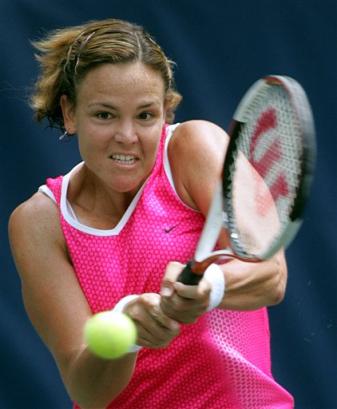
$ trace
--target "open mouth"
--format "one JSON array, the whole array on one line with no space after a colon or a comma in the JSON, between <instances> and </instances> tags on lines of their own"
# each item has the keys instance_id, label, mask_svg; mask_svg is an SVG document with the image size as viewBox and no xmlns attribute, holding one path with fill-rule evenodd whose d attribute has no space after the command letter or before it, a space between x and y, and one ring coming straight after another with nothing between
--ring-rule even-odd
<instances>
[{"instance_id":1,"label":"open mouth","mask_svg":"<svg viewBox=\"0 0 337 409\"><path fill-rule=\"evenodd\" d=\"M126 165L131 165L135 163L138 159L134 155L118 154L114 154L110 156L110 157L113 161L119 164Z\"/></svg>"}]
</instances>

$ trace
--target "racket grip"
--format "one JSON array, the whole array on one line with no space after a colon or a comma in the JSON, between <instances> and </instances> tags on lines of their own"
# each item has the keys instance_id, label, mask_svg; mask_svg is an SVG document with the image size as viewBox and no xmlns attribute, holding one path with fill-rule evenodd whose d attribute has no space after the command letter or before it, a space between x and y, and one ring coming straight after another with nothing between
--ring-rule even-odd
<instances>
[{"instance_id":1,"label":"racket grip","mask_svg":"<svg viewBox=\"0 0 337 409\"><path fill-rule=\"evenodd\" d=\"M202 274L197 274L193 272L192 267L192 261L189 261L184 268L178 277L177 281L182 283L186 285L198 285L203 276Z\"/></svg>"}]
</instances>

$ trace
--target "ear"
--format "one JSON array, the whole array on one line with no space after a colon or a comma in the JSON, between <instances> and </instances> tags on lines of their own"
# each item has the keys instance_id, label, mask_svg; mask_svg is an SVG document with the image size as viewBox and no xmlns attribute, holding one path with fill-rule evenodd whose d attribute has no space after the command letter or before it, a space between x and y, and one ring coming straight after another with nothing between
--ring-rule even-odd
<instances>
[{"instance_id":1,"label":"ear","mask_svg":"<svg viewBox=\"0 0 337 409\"><path fill-rule=\"evenodd\" d=\"M60 99L60 104L63 116L64 126L65 129L69 135L75 134L76 130L75 111L73 103L71 103L68 96L66 95L62 95Z\"/></svg>"},{"instance_id":2,"label":"ear","mask_svg":"<svg viewBox=\"0 0 337 409\"><path fill-rule=\"evenodd\" d=\"M170 101L171 100L165 99L164 104L164 119L165 123L170 123L170 122L172 115L172 109Z\"/></svg>"},{"instance_id":3,"label":"ear","mask_svg":"<svg viewBox=\"0 0 337 409\"><path fill-rule=\"evenodd\" d=\"M171 91L168 91L165 97L164 104L164 110L165 118L167 123L173 123L174 121L176 107L178 106L182 98L181 95L174 91L170 90Z\"/></svg>"}]
</instances>

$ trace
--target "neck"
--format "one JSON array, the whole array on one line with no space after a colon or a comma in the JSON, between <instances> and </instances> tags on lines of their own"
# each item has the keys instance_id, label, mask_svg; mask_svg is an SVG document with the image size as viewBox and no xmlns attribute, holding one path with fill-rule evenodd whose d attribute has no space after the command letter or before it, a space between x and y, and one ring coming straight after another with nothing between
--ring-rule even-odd
<instances>
[{"instance_id":1,"label":"neck","mask_svg":"<svg viewBox=\"0 0 337 409\"><path fill-rule=\"evenodd\" d=\"M87 219L90 218L101 219L106 221L111 220L118 221L124 214L137 192L116 192L107 186L89 170L85 164L77 171L70 180L68 191L68 199L75 211L78 217Z\"/></svg>"}]
</instances>

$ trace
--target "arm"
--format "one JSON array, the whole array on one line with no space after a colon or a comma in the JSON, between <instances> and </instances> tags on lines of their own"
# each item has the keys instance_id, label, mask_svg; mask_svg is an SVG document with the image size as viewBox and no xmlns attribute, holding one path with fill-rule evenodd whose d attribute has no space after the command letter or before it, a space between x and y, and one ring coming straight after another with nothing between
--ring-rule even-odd
<instances>
[{"instance_id":1,"label":"arm","mask_svg":"<svg viewBox=\"0 0 337 409\"><path fill-rule=\"evenodd\" d=\"M71 398L76 401L84 408L93 407L97 408L106 406L110 401L122 391L129 381L132 375L137 354L129 354L119 360L109 361L98 359L87 350L82 339L82 330L85 322L91 315L90 309L77 281L69 259L59 224L57 210L53 203L41 193L38 193L14 211L9 221L9 235L13 254L21 280L23 296L25 307L32 323L42 339L55 358L66 388Z\"/></svg>"},{"instance_id":2,"label":"arm","mask_svg":"<svg viewBox=\"0 0 337 409\"><path fill-rule=\"evenodd\" d=\"M228 137L225 132L215 125L202 121L191 121L183 124L177 129L169 146L169 156L174 179L178 193L185 203L201 212L206 217L211 201L216 182L221 176L222 166L228 141ZM258 263L248 263L236 260L232 260L221 266L225 276L226 286L226 292L220 307L228 309L243 310L250 310L277 303L281 301L284 295L286 283L287 270L283 252L282 251L269 260ZM178 319L178 315L182 322L193 322L205 309L205 300L208 296L209 288L202 280L198 287L192 288L174 282L183 266L176 263L167 267L162 286L171 290L164 290L167 295L163 302L164 310L174 318ZM219 246L225 249L228 245L228 238L225 230L222 230L219 240ZM188 298L189 308L183 303L183 298Z\"/></svg>"}]
</instances>

